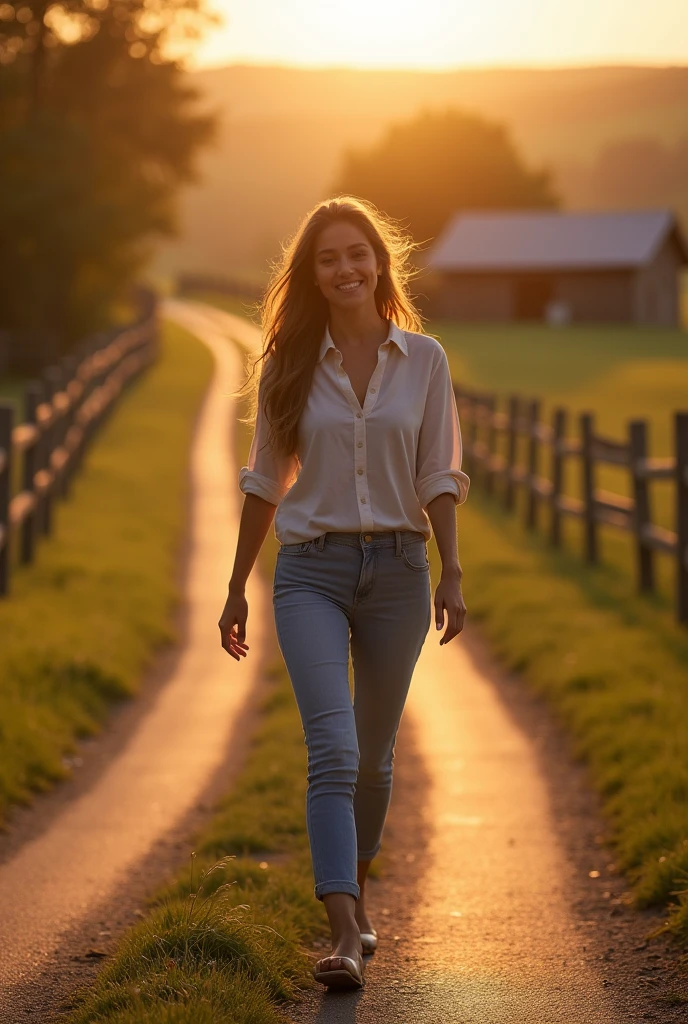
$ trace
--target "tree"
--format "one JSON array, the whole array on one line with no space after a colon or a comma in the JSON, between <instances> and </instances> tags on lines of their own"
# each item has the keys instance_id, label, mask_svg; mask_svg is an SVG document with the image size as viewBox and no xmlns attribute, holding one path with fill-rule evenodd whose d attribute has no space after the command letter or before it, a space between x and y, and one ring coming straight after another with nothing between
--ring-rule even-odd
<instances>
[{"instance_id":1,"label":"tree","mask_svg":"<svg viewBox=\"0 0 688 1024\"><path fill-rule=\"evenodd\" d=\"M64 0L59 4L35 0L15 7L13 20L7 19L7 4L0 4L0 167L0 313L3 328L46 328L69 340L103 323L111 303L146 261L154 237L175 231L175 196L181 184L193 178L195 154L212 135L213 118L197 111L198 94L188 85L176 60L168 56L173 39L199 32L208 17L200 0Z\"/></svg>"},{"instance_id":2,"label":"tree","mask_svg":"<svg viewBox=\"0 0 688 1024\"><path fill-rule=\"evenodd\" d=\"M504 126L458 110L440 112L425 111L409 121L391 126L380 142L367 151L350 152L345 158L335 190L369 199L388 214L405 222L420 243L436 237L454 212L467 209L494 209L520 207L554 207L559 205L547 171L530 171L524 165Z\"/></svg>"}]
</instances>

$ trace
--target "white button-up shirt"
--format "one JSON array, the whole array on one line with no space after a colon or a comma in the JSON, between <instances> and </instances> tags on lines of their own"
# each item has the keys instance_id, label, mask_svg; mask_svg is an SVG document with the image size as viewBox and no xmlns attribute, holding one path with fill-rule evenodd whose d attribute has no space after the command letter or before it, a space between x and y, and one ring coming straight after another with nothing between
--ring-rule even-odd
<instances>
[{"instance_id":1,"label":"white button-up shirt","mask_svg":"<svg viewBox=\"0 0 688 1024\"><path fill-rule=\"evenodd\" d=\"M267 447L268 426L260 396L255 430L247 465L239 470L240 491L255 494L277 506L274 524L276 538L284 544L311 540L326 532L367 532L414 529L429 539L433 533L425 510L430 501L444 491L453 495L456 503L465 501L470 481L461 468L462 450L459 420L447 358L441 344L429 336L406 331L390 322L387 339L378 347L378 360L361 407L342 364L342 357L327 329L322 341L307 402L299 424L297 454L278 458Z\"/></svg>"}]
</instances>

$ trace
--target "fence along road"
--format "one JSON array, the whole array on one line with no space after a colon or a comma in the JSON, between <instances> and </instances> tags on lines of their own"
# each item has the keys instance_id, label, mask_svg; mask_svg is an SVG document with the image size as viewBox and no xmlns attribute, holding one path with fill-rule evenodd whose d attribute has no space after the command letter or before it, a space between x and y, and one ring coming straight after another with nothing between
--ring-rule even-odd
<instances>
[{"instance_id":1,"label":"fence along road","mask_svg":"<svg viewBox=\"0 0 688 1024\"><path fill-rule=\"evenodd\" d=\"M137 323L85 341L74 354L63 357L60 363L46 368L41 379L28 382L24 394L24 422L14 425L14 406L0 402L0 597L7 595L10 588L11 548L17 540L19 561L24 564L33 562L39 537L52 533L52 509L55 498L67 496L70 481L80 465L87 447L99 426L110 412L123 389L155 360L158 350L158 331L155 299L151 295L146 303L148 310ZM19 492L13 495L14 459L22 460Z\"/></svg>"},{"instance_id":2,"label":"fence along road","mask_svg":"<svg viewBox=\"0 0 688 1024\"><path fill-rule=\"evenodd\" d=\"M233 725L256 683L264 641L262 623L269 612L263 588L249 580L253 657L237 666L220 647L217 623L226 595L240 513L234 440L235 407L228 395L238 385L243 371L241 355L228 339L206 323L201 336L215 358L215 373L200 416L192 452L191 554L184 588L188 611L185 645L169 679L121 753L88 791L67 806L42 834L26 844L0 868L0 1019L16 1019L18 987L43 968L60 945L61 935L72 932L90 912L127 884L127 871L141 862L153 845L195 805L212 775L224 762L233 735ZM168 306L165 313L194 330L194 314L180 303Z\"/></svg>"},{"instance_id":3,"label":"fence along road","mask_svg":"<svg viewBox=\"0 0 688 1024\"><path fill-rule=\"evenodd\" d=\"M634 534L637 586L641 593L652 593L655 588L654 554L670 555L675 565L675 608L677 621L688 626L688 411L674 413L674 456L667 458L649 458L648 425L643 419L629 422L627 442L620 442L597 434L592 413L579 415L579 438L567 436L568 412L562 408L554 409L552 426L541 421L539 400L525 401L517 395L509 397L507 411L498 411L499 396L454 386L463 426L465 463L474 484L482 485L487 493L494 493L496 481L500 481L504 507L511 512L515 509L517 487L525 492L524 512L527 529L538 528L540 506L547 506L550 514L548 529L551 544L558 548L562 542L562 520L568 516L583 522L584 556L589 565L600 560L599 527L603 525ZM675 530L666 529L651 522L651 481L673 481L675 489ZM597 468L606 464L628 470L632 498L602 490L596 486ZM564 461L572 458L579 460L581 499L564 494ZM550 477L540 475L541 448L550 449ZM525 459L518 459L520 441L526 441ZM497 451L500 436L503 440L503 454Z\"/></svg>"}]
</instances>

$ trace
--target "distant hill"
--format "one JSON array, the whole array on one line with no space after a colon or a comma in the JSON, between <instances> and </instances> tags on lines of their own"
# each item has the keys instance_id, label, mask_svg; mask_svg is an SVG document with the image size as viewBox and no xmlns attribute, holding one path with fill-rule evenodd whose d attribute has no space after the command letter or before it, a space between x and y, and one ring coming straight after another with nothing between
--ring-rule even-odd
<instances>
[{"instance_id":1,"label":"distant hill","mask_svg":"<svg viewBox=\"0 0 688 1024\"><path fill-rule=\"evenodd\" d=\"M688 68L600 67L566 69L485 69L442 73L385 71L323 70L246 66L233 66L193 73L192 78L222 118L217 145L202 158L199 184L187 190L182 202L180 239L162 249L158 262L162 271L192 270L260 275L286 235L295 229L302 214L329 191L344 149L372 143L389 122L407 118L419 108L459 106L506 123L528 163L552 168L567 208L673 206L688 228Z\"/></svg>"}]
</instances>

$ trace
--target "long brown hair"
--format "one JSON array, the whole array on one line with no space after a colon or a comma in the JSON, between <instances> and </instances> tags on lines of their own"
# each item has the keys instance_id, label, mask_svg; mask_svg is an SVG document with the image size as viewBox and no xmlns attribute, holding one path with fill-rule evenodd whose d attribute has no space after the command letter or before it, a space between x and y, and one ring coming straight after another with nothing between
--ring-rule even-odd
<instances>
[{"instance_id":1,"label":"long brown hair","mask_svg":"<svg viewBox=\"0 0 688 1024\"><path fill-rule=\"evenodd\" d=\"M260 307L264 351L253 363L251 376L244 386L251 388L254 413L260 391L269 425L268 445L278 454L290 455L296 452L299 420L306 404L329 311L327 300L313 283L315 242L321 231L334 222L347 221L360 228L372 246L381 269L375 296L377 311L383 319L392 320L403 329L421 331L422 320L409 295L408 284L413 272L409 256L416 246L400 225L380 212L372 203L349 196L340 196L319 204L307 215L296 233L284 248L281 258L276 265ZM256 366L263 361L259 382L255 378Z\"/></svg>"}]
</instances>

